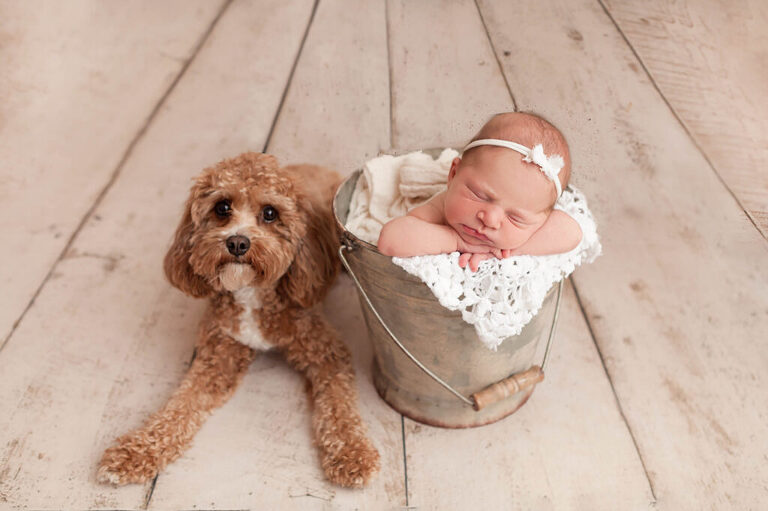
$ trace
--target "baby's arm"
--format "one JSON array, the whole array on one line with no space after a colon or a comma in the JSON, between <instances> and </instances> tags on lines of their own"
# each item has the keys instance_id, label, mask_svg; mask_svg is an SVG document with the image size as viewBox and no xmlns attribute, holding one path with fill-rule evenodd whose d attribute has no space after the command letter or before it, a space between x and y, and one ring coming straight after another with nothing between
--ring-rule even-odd
<instances>
[{"instance_id":1,"label":"baby's arm","mask_svg":"<svg viewBox=\"0 0 768 511\"><path fill-rule=\"evenodd\" d=\"M435 206L429 202L412 210L405 216L396 218L385 224L381 231L377 245L380 252L386 256L407 257L422 255L448 253L458 250L459 242L458 236L452 228L442 224L442 212Z\"/></svg>"},{"instance_id":2,"label":"baby's arm","mask_svg":"<svg viewBox=\"0 0 768 511\"><path fill-rule=\"evenodd\" d=\"M542 226L522 245L510 251L509 255L546 255L564 253L576 248L581 241L582 233L579 224L568 214L560 210L554 209Z\"/></svg>"},{"instance_id":3,"label":"baby's arm","mask_svg":"<svg viewBox=\"0 0 768 511\"><path fill-rule=\"evenodd\" d=\"M577 222L569 215L559 210L553 210L545 222L524 244L515 249L501 249L501 257L491 253L464 253L460 255L459 266L464 267L468 265L473 272L477 270L481 262L492 257L506 258L515 255L547 255L567 252L575 248L581 240L581 229Z\"/></svg>"}]
</instances>

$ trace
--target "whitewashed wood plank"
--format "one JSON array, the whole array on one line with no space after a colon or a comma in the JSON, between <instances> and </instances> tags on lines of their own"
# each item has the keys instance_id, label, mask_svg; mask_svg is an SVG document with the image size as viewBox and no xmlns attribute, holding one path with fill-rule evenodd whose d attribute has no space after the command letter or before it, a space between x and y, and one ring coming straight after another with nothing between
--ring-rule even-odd
<instances>
[{"instance_id":1,"label":"whitewashed wood plank","mask_svg":"<svg viewBox=\"0 0 768 511\"><path fill-rule=\"evenodd\" d=\"M203 303L186 297L165 282L161 262L177 223L193 177L204 167L246 149L263 149L311 12L312 2L261 1L232 3L132 154L121 175L83 229L0 356L0 440L0 504L34 508L136 508L144 505L150 485L115 488L95 484L96 465L102 453L115 437L136 426L168 399L190 359ZM228 459L209 459L226 467Z\"/></svg>"},{"instance_id":2,"label":"whitewashed wood plank","mask_svg":"<svg viewBox=\"0 0 768 511\"><path fill-rule=\"evenodd\" d=\"M550 377L519 413L496 425L465 431L443 430L419 426L407 429L406 442L410 505L440 508L547 509L615 508L619 498L623 509L646 508L652 500L649 486L631 437L615 403L608 380L571 296L566 300ZM391 2L390 32L393 58L393 76L408 77L415 65L423 75L439 77L440 102L434 102L430 88L395 80L393 86L397 99L393 111L401 139L428 139L428 133L448 125L456 127L457 144L467 141L489 116L501 110L511 110L512 103L474 1L458 2ZM534 24L540 28L550 26L553 17L543 14ZM430 31L411 29L429 24ZM485 101L496 103L480 108Z\"/></svg>"},{"instance_id":3,"label":"whitewashed wood plank","mask_svg":"<svg viewBox=\"0 0 768 511\"><path fill-rule=\"evenodd\" d=\"M480 2L496 47L509 54L502 62L521 109L537 109L564 130L573 150L574 180L585 191L603 236L604 256L593 265L580 269L574 278L613 383L651 479L660 509L758 509L768 497L766 481L768 395L768 346L763 342L768 324L768 246L715 174L703 171L707 163L638 66L638 62L598 3L553 1L514 8L502 2ZM531 40L542 41L540 28L517 20L550 19L546 42L531 46Z\"/></svg>"},{"instance_id":4,"label":"whitewashed wood plank","mask_svg":"<svg viewBox=\"0 0 768 511\"><path fill-rule=\"evenodd\" d=\"M149 509L206 508L215 509L266 508L272 509L385 508L401 506L405 503L401 417L378 398L371 382L370 368L372 354L353 284L345 276L335 286L326 301L325 311L353 353L357 379L359 409L373 441L381 455L381 471L368 488L361 490L339 488L327 482L320 467L316 448L312 445L311 414L303 379L285 364L278 354L266 354L256 360L232 400L215 413L197 435L193 447L158 477Z\"/></svg>"},{"instance_id":5,"label":"whitewashed wood plank","mask_svg":"<svg viewBox=\"0 0 768 511\"><path fill-rule=\"evenodd\" d=\"M320 1L317 15L269 145L269 151L287 162L309 162L330 167L346 176L367 160L390 148L389 90L387 40L383 3L368 1L351 3L341 0Z\"/></svg>"},{"instance_id":6,"label":"whitewashed wood plank","mask_svg":"<svg viewBox=\"0 0 768 511\"><path fill-rule=\"evenodd\" d=\"M460 430L446 430L423 425L406 419L406 444L409 490L409 505L419 508L458 509L605 509L651 509L653 499L641 462L615 402L614 396L571 286L566 285L555 341L545 380L539 384L528 402L514 414L498 422L484 427Z\"/></svg>"},{"instance_id":7,"label":"whitewashed wood plank","mask_svg":"<svg viewBox=\"0 0 768 511\"><path fill-rule=\"evenodd\" d=\"M149 507L159 509L201 507L222 509L241 508L295 509L336 508L389 508L405 504L401 417L377 397L371 378L372 351L368 343L365 326L353 286L348 277L342 276L325 302L325 312L352 351L357 374L358 404L370 435L381 454L381 471L366 490L339 489L325 481L310 434L311 415L302 379L273 354L261 357L255 362L233 400L215 414L197 435L193 448L159 477ZM267 151L286 161L307 161L331 166L346 174L389 143L389 102L385 16L384 5L375 1L357 2L353 8L345 1L320 2Z\"/></svg>"},{"instance_id":8,"label":"whitewashed wood plank","mask_svg":"<svg viewBox=\"0 0 768 511\"><path fill-rule=\"evenodd\" d=\"M29 303L80 222L110 178L131 143L195 49L199 41L220 10L222 3L201 1L141 2L104 2L81 0L73 2L0 2L0 155L0 243L4 248L0 257L0 347Z\"/></svg>"},{"instance_id":9,"label":"whitewashed wood plank","mask_svg":"<svg viewBox=\"0 0 768 511\"><path fill-rule=\"evenodd\" d=\"M442 2L439 7L433 0L412 5L403 2L389 1L388 6L392 84L392 119L393 147L401 149L416 149L430 147L460 147L495 113L514 110L514 105L482 26L478 18L476 7L466 2Z\"/></svg>"},{"instance_id":10,"label":"whitewashed wood plank","mask_svg":"<svg viewBox=\"0 0 768 511\"><path fill-rule=\"evenodd\" d=\"M768 46L768 4L760 0L743 0L739 2L687 0L674 2L626 0L605 0L606 7L639 56L668 102L694 137L698 145L754 220L764 236L768 238L768 173L764 170L768 157L768 99L766 95L767 69L765 51ZM706 166L701 172L711 171Z\"/></svg>"}]
</instances>

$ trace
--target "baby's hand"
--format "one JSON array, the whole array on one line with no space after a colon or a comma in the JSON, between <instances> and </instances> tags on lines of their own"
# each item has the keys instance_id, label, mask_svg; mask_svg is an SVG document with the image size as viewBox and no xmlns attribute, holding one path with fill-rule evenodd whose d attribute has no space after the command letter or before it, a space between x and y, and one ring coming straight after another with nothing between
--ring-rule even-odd
<instances>
[{"instance_id":1,"label":"baby's hand","mask_svg":"<svg viewBox=\"0 0 768 511\"><path fill-rule=\"evenodd\" d=\"M470 268L474 273L479 267L480 262L494 257L501 259L510 257L515 254L513 249L501 249L486 245L479 245L469 244L457 235L457 248L460 253L459 260L459 267L464 268L468 263Z\"/></svg>"},{"instance_id":2,"label":"baby's hand","mask_svg":"<svg viewBox=\"0 0 768 511\"><path fill-rule=\"evenodd\" d=\"M466 267L468 263L471 271L475 272L478 270L480 262L495 257L499 259L507 258L512 256L514 251L511 249L503 249L491 248L489 252L483 253L475 253L467 252L460 254L458 263L461 268Z\"/></svg>"},{"instance_id":3,"label":"baby's hand","mask_svg":"<svg viewBox=\"0 0 768 511\"><path fill-rule=\"evenodd\" d=\"M468 263L472 272L476 272L478 270L480 262L491 258L495 256L490 253L471 253L468 252L460 254L458 263L461 268L465 268Z\"/></svg>"},{"instance_id":4,"label":"baby's hand","mask_svg":"<svg viewBox=\"0 0 768 511\"><path fill-rule=\"evenodd\" d=\"M472 244L468 243L461 238L457 234L456 238L457 242L457 251L463 254L465 253L476 254L484 254L491 253L497 257L501 257L501 250L494 247L482 244Z\"/></svg>"}]
</instances>

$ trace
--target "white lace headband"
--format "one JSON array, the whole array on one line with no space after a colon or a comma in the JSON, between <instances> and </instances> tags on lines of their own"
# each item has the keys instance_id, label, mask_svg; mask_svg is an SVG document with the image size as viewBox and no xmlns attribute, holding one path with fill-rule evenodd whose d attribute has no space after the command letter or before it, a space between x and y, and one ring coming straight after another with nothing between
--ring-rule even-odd
<instances>
[{"instance_id":1,"label":"white lace headband","mask_svg":"<svg viewBox=\"0 0 768 511\"><path fill-rule=\"evenodd\" d=\"M545 156L542 144L538 144L531 149L518 143L497 139L481 139L472 142L463 149L463 152L475 147L485 145L503 147L511 149L520 153L524 156L523 161L530 162L538 165L547 178L551 180L555 185L558 199L562 194L561 184L558 175L564 164L563 158L559 155Z\"/></svg>"}]
</instances>

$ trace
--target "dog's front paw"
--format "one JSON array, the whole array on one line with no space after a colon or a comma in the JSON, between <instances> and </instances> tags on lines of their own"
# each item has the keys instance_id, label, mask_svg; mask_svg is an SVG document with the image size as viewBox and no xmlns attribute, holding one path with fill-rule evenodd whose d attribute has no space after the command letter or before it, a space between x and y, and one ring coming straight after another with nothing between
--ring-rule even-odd
<instances>
[{"instance_id":1,"label":"dog's front paw","mask_svg":"<svg viewBox=\"0 0 768 511\"><path fill-rule=\"evenodd\" d=\"M358 440L346 443L337 452L325 454L322 465L327 477L332 483L345 487L353 487L358 488L366 486L374 475L379 469L379 454L367 438L363 437Z\"/></svg>"},{"instance_id":2,"label":"dog's front paw","mask_svg":"<svg viewBox=\"0 0 768 511\"><path fill-rule=\"evenodd\" d=\"M129 435L118 439L115 445L107 449L104 453L99 464L96 477L97 481L101 483L109 483L117 485L122 485L132 483L143 483L153 478L159 471L157 451L156 447L147 442L143 442L135 436Z\"/></svg>"}]
</instances>

